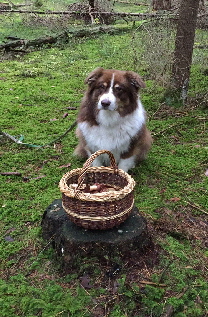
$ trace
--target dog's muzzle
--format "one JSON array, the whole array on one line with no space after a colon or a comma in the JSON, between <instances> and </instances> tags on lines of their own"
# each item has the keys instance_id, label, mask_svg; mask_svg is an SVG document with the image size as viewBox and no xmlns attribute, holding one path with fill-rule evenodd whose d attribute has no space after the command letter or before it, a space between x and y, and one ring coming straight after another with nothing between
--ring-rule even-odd
<instances>
[{"instance_id":1,"label":"dog's muzzle","mask_svg":"<svg viewBox=\"0 0 208 317\"><path fill-rule=\"evenodd\" d=\"M108 109L111 104L111 101L109 99L105 99L101 101L101 105L103 109Z\"/></svg>"},{"instance_id":2,"label":"dog's muzzle","mask_svg":"<svg viewBox=\"0 0 208 317\"><path fill-rule=\"evenodd\" d=\"M107 93L103 95L102 95L98 103L98 109L103 110L107 110L114 111L116 108L116 98L112 92L111 91Z\"/></svg>"}]
</instances>

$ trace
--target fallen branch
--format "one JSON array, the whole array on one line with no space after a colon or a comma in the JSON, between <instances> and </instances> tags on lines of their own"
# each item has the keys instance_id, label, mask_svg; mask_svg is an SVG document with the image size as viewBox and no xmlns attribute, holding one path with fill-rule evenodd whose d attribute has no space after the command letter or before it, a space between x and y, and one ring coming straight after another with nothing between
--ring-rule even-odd
<instances>
[{"instance_id":1,"label":"fallen branch","mask_svg":"<svg viewBox=\"0 0 208 317\"><path fill-rule=\"evenodd\" d=\"M33 4L34 3L30 3L26 4L17 4L13 5L15 8L24 7L32 6Z\"/></svg>"},{"instance_id":2,"label":"fallen branch","mask_svg":"<svg viewBox=\"0 0 208 317\"><path fill-rule=\"evenodd\" d=\"M174 309L172 305L170 304L166 306L165 311L160 317L171 317L174 312Z\"/></svg>"},{"instance_id":3,"label":"fallen branch","mask_svg":"<svg viewBox=\"0 0 208 317\"><path fill-rule=\"evenodd\" d=\"M165 311L160 317L171 317L174 312L174 310L173 306L169 304L169 305L166 306Z\"/></svg>"},{"instance_id":4,"label":"fallen branch","mask_svg":"<svg viewBox=\"0 0 208 317\"><path fill-rule=\"evenodd\" d=\"M57 36L50 36L36 39L32 40L19 39L8 42L4 44L0 45L0 50L10 51L14 49L15 48L21 48L23 52L25 50L23 49L27 49L30 47L43 46L41 45L54 44L60 42L68 43L70 37L81 37L79 38L95 35L102 33L108 33L113 34L121 32L123 32L123 28L118 28L99 26L100 27L86 29L82 29L74 31L70 31L62 33Z\"/></svg>"},{"instance_id":5,"label":"fallen branch","mask_svg":"<svg viewBox=\"0 0 208 317\"><path fill-rule=\"evenodd\" d=\"M170 260L168 263L163 269L159 278L158 283L160 283L163 279L164 276L166 272L170 266L172 262Z\"/></svg>"},{"instance_id":6,"label":"fallen branch","mask_svg":"<svg viewBox=\"0 0 208 317\"><path fill-rule=\"evenodd\" d=\"M18 172L0 172L1 175L4 176L22 176L22 173Z\"/></svg>"},{"instance_id":7,"label":"fallen branch","mask_svg":"<svg viewBox=\"0 0 208 317\"><path fill-rule=\"evenodd\" d=\"M129 17L141 17L141 19L156 18L156 19L167 18L178 19L178 14L176 13L164 12L166 13L135 13L115 12L105 12L93 11L93 14L107 16ZM70 16L77 15L79 14L80 16L84 15L89 14L89 12L67 11L53 11L47 10L47 11L19 10L11 9L13 10L1 10L0 8L0 13L13 13L30 14L51 15L66 15ZM204 13L206 14L200 14L196 17L200 18L208 15L208 13Z\"/></svg>"},{"instance_id":8,"label":"fallen branch","mask_svg":"<svg viewBox=\"0 0 208 317\"><path fill-rule=\"evenodd\" d=\"M42 38L40 38L32 40L27 40L21 39L13 41L0 45L0 50L2 50L4 49L8 51L11 49L18 47L22 47L27 48L31 46L39 46L48 44L52 44L56 43L61 40L62 41L67 42L69 37L68 36L67 32L65 32L57 36L50 36Z\"/></svg>"},{"instance_id":9,"label":"fallen branch","mask_svg":"<svg viewBox=\"0 0 208 317\"><path fill-rule=\"evenodd\" d=\"M156 136L161 134L174 127L178 125L179 124L173 124L164 129L156 133L153 133L153 136Z\"/></svg>"},{"instance_id":10,"label":"fallen branch","mask_svg":"<svg viewBox=\"0 0 208 317\"><path fill-rule=\"evenodd\" d=\"M165 312L159 317L171 317L173 315L174 311L174 307L170 304L168 304L165 309ZM183 297L183 296L189 288L190 287L186 287L183 291L184 292L182 292L175 297L179 299L182 297Z\"/></svg>"},{"instance_id":11,"label":"fallen branch","mask_svg":"<svg viewBox=\"0 0 208 317\"><path fill-rule=\"evenodd\" d=\"M32 4L34 3L22 4L14 4L12 1L8 0L7 1L9 2L1 3L0 1L0 8L2 12L3 10L3 12L7 10L12 11L10 10L14 10L21 7L26 7L34 5Z\"/></svg>"},{"instance_id":12,"label":"fallen branch","mask_svg":"<svg viewBox=\"0 0 208 317\"><path fill-rule=\"evenodd\" d=\"M41 147L41 146L30 144L24 143L22 142L24 138L25 137L21 135L19 139L18 139L15 137L5 132L1 131L0 130L0 134L16 143L16 144L25 145L31 147L39 147L37 148Z\"/></svg>"},{"instance_id":13,"label":"fallen branch","mask_svg":"<svg viewBox=\"0 0 208 317\"><path fill-rule=\"evenodd\" d=\"M127 17L141 17L142 19L153 18L161 18L168 17L177 18L178 15L177 14L167 13L161 13L163 14L155 13L135 13L115 12L100 12L94 11L93 14L110 16ZM67 11L41 11L21 10L0 10L0 12L5 13L7 12L12 13L24 13L31 14L50 15L67 15L71 16L80 14L80 16L87 14L90 14L87 12Z\"/></svg>"},{"instance_id":14,"label":"fallen branch","mask_svg":"<svg viewBox=\"0 0 208 317\"><path fill-rule=\"evenodd\" d=\"M0 130L0 134L7 138L8 138L17 144L30 147L37 148L42 148L53 144L60 140L62 138L70 132L77 124L77 122L76 121L71 124L71 125L64 133L54 140L44 145L36 145L27 143L23 143L24 136L22 134L19 139L5 132L1 131Z\"/></svg>"},{"instance_id":15,"label":"fallen branch","mask_svg":"<svg viewBox=\"0 0 208 317\"><path fill-rule=\"evenodd\" d=\"M76 120L73 124L72 122L72 125L61 135L57 138L51 142L43 146L44 147L55 143L65 136L75 127L76 127L77 123Z\"/></svg>"},{"instance_id":16,"label":"fallen branch","mask_svg":"<svg viewBox=\"0 0 208 317\"><path fill-rule=\"evenodd\" d=\"M149 4L143 3L135 3L137 2L134 3L126 1L116 1L114 2L120 3L132 5L145 6L151 6Z\"/></svg>"},{"instance_id":17,"label":"fallen branch","mask_svg":"<svg viewBox=\"0 0 208 317\"><path fill-rule=\"evenodd\" d=\"M140 284L153 285L159 287L167 287L167 285L165 284L161 284L149 281L139 281Z\"/></svg>"},{"instance_id":18,"label":"fallen branch","mask_svg":"<svg viewBox=\"0 0 208 317\"><path fill-rule=\"evenodd\" d=\"M186 203L192 207L198 210L203 213L208 214L208 212L202 209L202 207L194 203L187 201L184 202Z\"/></svg>"},{"instance_id":19,"label":"fallen branch","mask_svg":"<svg viewBox=\"0 0 208 317\"><path fill-rule=\"evenodd\" d=\"M195 45L194 48L197 49L208 49L208 45L206 44L204 45Z\"/></svg>"}]
</instances>

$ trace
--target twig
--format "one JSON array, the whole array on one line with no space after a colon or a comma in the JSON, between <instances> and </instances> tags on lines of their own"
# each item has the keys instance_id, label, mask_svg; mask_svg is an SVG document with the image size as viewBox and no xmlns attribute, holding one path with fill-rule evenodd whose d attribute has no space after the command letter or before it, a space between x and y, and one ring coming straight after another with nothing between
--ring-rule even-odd
<instances>
[{"instance_id":1,"label":"twig","mask_svg":"<svg viewBox=\"0 0 208 317\"><path fill-rule=\"evenodd\" d=\"M89 8L89 15L91 19L91 23L94 24L95 22L94 18L92 12L93 14L93 9L90 5Z\"/></svg>"},{"instance_id":2,"label":"twig","mask_svg":"<svg viewBox=\"0 0 208 317\"><path fill-rule=\"evenodd\" d=\"M114 1L117 3L121 3L133 5L144 6L151 6L149 4L141 3L135 3L137 2L134 3L126 1Z\"/></svg>"},{"instance_id":3,"label":"twig","mask_svg":"<svg viewBox=\"0 0 208 317\"><path fill-rule=\"evenodd\" d=\"M139 281L139 283L148 285L152 285L160 287L167 287L167 285L166 284L162 284L156 283L149 281Z\"/></svg>"},{"instance_id":4,"label":"twig","mask_svg":"<svg viewBox=\"0 0 208 317\"><path fill-rule=\"evenodd\" d=\"M187 201L185 201L187 204L196 209L197 209L203 213L208 214L208 212L206 212L206 211L202 209L202 207L197 204Z\"/></svg>"},{"instance_id":5,"label":"twig","mask_svg":"<svg viewBox=\"0 0 208 317\"><path fill-rule=\"evenodd\" d=\"M64 133L54 140L44 145L35 145L21 142L24 137L22 135L20 139L18 139L11 135L0 130L0 134L1 134L10 139L14 142L21 145L30 147L41 148L51 145L57 142L58 141L71 131L77 124L77 122L76 121L71 124L71 125Z\"/></svg>"},{"instance_id":6,"label":"twig","mask_svg":"<svg viewBox=\"0 0 208 317\"><path fill-rule=\"evenodd\" d=\"M157 136L157 135L161 134L166 131L173 127L178 126L178 122L177 124L173 124L167 127L167 128L156 133L153 133L153 136Z\"/></svg>"},{"instance_id":7,"label":"twig","mask_svg":"<svg viewBox=\"0 0 208 317\"><path fill-rule=\"evenodd\" d=\"M172 262L170 260L169 262L164 269L163 269L158 282L159 283L162 281L165 273L170 266Z\"/></svg>"},{"instance_id":8,"label":"twig","mask_svg":"<svg viewBox=\"0 0 208 317\"><path fill-rule=\"evenodd\" d=\"M24 143L22 141L24 137L22 136L18 139L11 135L7 133L0 130L0 134L1 134L3 135L17 144L24 145L31 147L40 147L42 146L35 145Z\"/></svg>"},{"instance_id":9,"label":"twig","mask_svg":"<svg viewBox=\"0 0 208 317\"><path fill-rule=\"evenodd\" d=\"M165 311L160 317L171 317L174 312L174 307L170 304L166 306ZM186 292L189 288L189 286L188 286L182 291L184 292L182 292L175 297L179 299L186 293Z\"/></svg>"},{"instance_id":10,"label":"twig","mask_svg":"<svg viewBox=\"0 0 208 317\"><path fill-rule=\"evenodd\" d=\"M0 134L1 134L6 137L10 139L16 143L18 143L19 140L18 140L13 136L7 133L0 130Z\"/></svg>"},{"instance_id":11,"label":"twig","mask_svg":"<svg viewBox=\"0 0 208 317\"><path fill-rule=\"evenodd\" d=\"M150 119L152 119L155 115L160 109L161 107L165 105L165 103L161 103L155 112L151 115Z\"/></svg>"},{"instance_id":12,"label":"twig","mask_svg":"<svg viewBox=\"0 0 208 317\"><path fill-rule=\"evenodd\" d=\"M171 317L174 312L174 309L172 305L170 304L166 306L165 311L160 317Z\"/></svg>"},{"instance_id":13,"label":"twig","mask_svg":"<svg viewBox=\"0 0 208 317\"><path fill-rule=\"evenodd\" d=\"M15 5L12 1L8 0L8 1L10 4L13 9L15 6Z\"/></svg>"},{"instance_id":14,"label":"twig","mask_svg":"<svg viewBox=\"0 0 208 317\"><path fill-rule=\"evenodd\" d=\"M61 135L56 139L51 142L47 144L42 146L43 147L54 144L55 143L65 136L66 135L75 127L76 127L77 123L76 121L74 122L73 122L71 126Z\"/></svg>"},{"instance_id":15,"label":"twig","mask_svg":"<svg viewBox=\"0 0 208 317\"><path fill-rule=\"evenodd\" d=\"M0 172L1 175L4 176L14 176L12 175L17 176L22 176L22 173L18 172Z\"/></svg>"}]
</instances>

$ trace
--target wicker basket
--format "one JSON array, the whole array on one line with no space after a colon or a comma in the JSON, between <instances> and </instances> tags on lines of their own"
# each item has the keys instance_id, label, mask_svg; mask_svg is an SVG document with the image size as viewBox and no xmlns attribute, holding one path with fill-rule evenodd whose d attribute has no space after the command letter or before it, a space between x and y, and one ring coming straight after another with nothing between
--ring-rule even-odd
<instances>
[{"instance_id":1,"label":"wicker basket","mask_svg":"<svg viewBox=\"0 0 208 317\"><path fill-rule=\"evenodd\" d=\"M135 184L135 182L131 176L122 170L117 168L116 162L112 153L106 150L100 150L91 155L82 168L75 169L65 174L62 178L59 184L60 190L62 193L62 201L63 207L72 221L77 225L89 229L97 229L102 230L111 228L117 226L128 218L132 210L134 202L134 196L133 191ZM83 183L91 185L98 183L115 188L116 189L109 192L86 193L81 190ZM108 154L110 159L111 165L110 167L90 167L96 157L103 154ZM72 184L79 184L75 190L72 186Z\"/></svg>"}]
</instances>

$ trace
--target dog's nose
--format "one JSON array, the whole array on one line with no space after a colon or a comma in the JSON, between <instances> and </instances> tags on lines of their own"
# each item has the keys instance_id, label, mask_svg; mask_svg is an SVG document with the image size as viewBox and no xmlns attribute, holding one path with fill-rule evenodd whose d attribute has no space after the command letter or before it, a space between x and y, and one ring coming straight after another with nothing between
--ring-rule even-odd
<instances>
[{"instance_id":1,"label":"dog's nose","mask_svg":"<svg viewBox=\"0 0 208 317\"><path fill-rule=\"evenodd\" d=\"M110 106L111 102L110 103L109 99L105 99L101 101L101 104L104 109L106 109Z\"/></svg>"}]
</instances>

